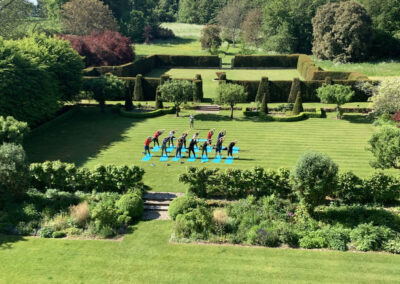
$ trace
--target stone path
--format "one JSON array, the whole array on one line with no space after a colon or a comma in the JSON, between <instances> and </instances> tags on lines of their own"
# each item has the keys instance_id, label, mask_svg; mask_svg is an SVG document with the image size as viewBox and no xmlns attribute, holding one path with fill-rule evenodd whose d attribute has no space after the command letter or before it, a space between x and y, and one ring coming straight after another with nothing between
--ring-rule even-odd
<instances>
[{"instance_id":1,"label":"stone path","mask_svg":"<svg viewBox=\"0 0 400 284\"><path fill-rule=\"evenodd\" d=\"M144 209L143 220L169 220L168 212L168 208L172 200L180 196L184 195L183 193L161 192L147 192L143 195L144 205Z\"/></svg>"}]
</instances>

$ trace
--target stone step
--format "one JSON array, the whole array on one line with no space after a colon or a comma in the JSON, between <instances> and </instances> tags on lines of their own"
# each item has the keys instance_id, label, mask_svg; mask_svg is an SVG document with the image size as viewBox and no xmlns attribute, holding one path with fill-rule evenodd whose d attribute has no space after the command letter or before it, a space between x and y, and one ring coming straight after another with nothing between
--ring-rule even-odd
<instances>
[{"instance_id":1,"label":"stone step","mask_svg":"<svg viewBox=\"0 0 400 284\"><path fill-rule=\"evenodd\" d=\"M144 204L147 205L164 205L169 206L171 202L171 200L152 200L146 199L145 201L144 199Z\"/></svg>"},{"instance_id":2,"label":"stone step","mask_svg":"<svg viewBox=\"0 0 400 284\"><path fill-rule=\"evenodd\" d=\"M142 217L143 220L168 220L170 219L167 211L145 211Z\"/></svg>"},{"instance_id":3,"label":"stone step","mask_svg":"<svg viewBox=\"0 0 400 284\"><path fill-rule=\"evenodd\" d=\"M145 203L144 208L144 210L163 211L168 211L168 207L170 206L156 205L146 205Z\"/></svg>"}]
</instances>

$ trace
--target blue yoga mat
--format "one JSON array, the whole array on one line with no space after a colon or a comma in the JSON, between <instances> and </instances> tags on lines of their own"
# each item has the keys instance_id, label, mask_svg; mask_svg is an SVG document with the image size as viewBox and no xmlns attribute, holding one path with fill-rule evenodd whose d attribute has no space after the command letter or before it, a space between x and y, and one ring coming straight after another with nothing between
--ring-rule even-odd
<instances>
[{"instance_id":1,"label":"blue yoga mat","mask_svg":"<svg viewBox=\"0 0 400 284\"><path fill-rule=\"evenodd\" d=\"M220 156L219 157L217 156L218 157L214 158L212 162L215 163L220 163L222 158L224 157Z\"/></svg>"},{"instance_id":2,"label":"blue yoga mat","mask_svg":"<svg viewBox=\"0 0 400 284\"><path fill-rule=\"evenodd\" d=\"M182 148L182 153L187 152L187 149L186 148Z\"/></svg>"},{"instance_id":3,"label":"blue yoga mat","mask_svg":"<svg viewBox=\"0 0 400 284\"><path fill-rule=\"evenodd\" d=\"M176 162L178 162L180 159L180 157L174 157L174 159L173 157L171 161Z\"/></svg>"},{"instance_id":4,"label":"blue yoga mat","mask_svg":"<svg viewBox=\"0 0 400 284\"><path fill-rule=\"evenodd\" d=\"M201 162L204 163L208 162L209 160L207 156L203 155L201 158Z\"/></svg>"},{"instance_id":5,"label":"blue yoga mat","mask_svg":"<svg viewBox=\"0 0 400 284\"><path fill-rule=\"evenodd\" d=\"M142 160L144 162L150 161L150 160L152 157L152 155L147 155L143 157Z\"/></svg>"},{"instance_id":6,"label":"blue yoga mat","mask_svg":"<svg viewBox=\"0 0 400 284\"><path fill-rule=\"evenodd\" d=\"M232 158L234 157L227 157L225 160L225 164L232 164L234 159Z\"/></svg>"},{"instance_id":7,"label":"blue yoga mat","mask_svg":"<svg viewBox=\"0 0 400 284\"><path fill-rule=\"evenodd\" d=\"M235 154L239 154L239 150L233 150L232 153Z\"/></svg>"},{"instance_id":8,"label":"blue yoga mat","mask_svg":"<svg viewBox=\"0 0 400 284\"><path fill-rule=\"evenodd\" d=\"M208 153L209 151L210 153L213 149L213 146L207 146Z\"/></svg>"},{"instance_id":9,"label":"blue yoga mat","mask_svg":"<svg viewBox=\"0 0 400 284\"><path fill-rule=\"evenodd\" d=\"M155 146L152 150L152 152L157 152L161 149L160 148L159 146Z\"/></svg>"},{"instance_id":10,"label":"blue yoga mat","mask_svg":"<svg viewBox=\"0 0 400 284\"><path fill-rule=\"evenodd\" d=\"M161 162L167 162L168 161L168 157L164 156L163 155L160 159Z\"/></svg>"},{"instance_id":11,"label":"blue yoga mat","mask_svg":"<svg viewBox=\"0 0 400 284\"><path fill-rule=\"evenodd\" d=\"M239 147L233 147L233 150L235 150L239 151Z\"/></svg>"},{"instance_id":12,"label":"blue yoga mat","mask_svg":"<svg viewBox=\"0 0 400 284\"><path fill-rule=\"evenodd\" d=\"M206 142L208 140L206 139L198 139L199 142Z\"/></svg>"},{"instance_id":13,"label":"blue yoga mat","mask_svg":"<svg viewBox=\"0 0 400 284\"><path fill-rule=\"evenodd\" d=\"M187 161L190 162L195 162L196 160L196 158L192 156L190 159L189 157Z\"/></svg>"}]
</instances>

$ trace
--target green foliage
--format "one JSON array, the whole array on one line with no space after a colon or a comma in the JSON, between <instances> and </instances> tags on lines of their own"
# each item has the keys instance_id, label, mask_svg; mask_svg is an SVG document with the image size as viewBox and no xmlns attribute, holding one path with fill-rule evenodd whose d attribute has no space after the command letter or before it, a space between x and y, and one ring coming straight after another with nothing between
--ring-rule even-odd
<instances>
[{"instance_id":1,"label":"green foliage","mask_svg":"<svg viewBox=\"0 0 400 284\"><path fill-rule=\"evenodd\" d=\"M299 92L301 91L300 80L299 78L294 78L292 82L292 83L288 100L288 103L295 103L298 93Z\"/></svg>"},{"instance_id":2,"label":"green foliage","mask_svg":"<svg viewBox=\"0 0 400 284\"><path fill-rule=\"evenodd\" d=\"M350 235L351 239L351 242L355 245L357 250L364 251L371 251L383 250L385 243L393 236L393 232L389 228L382 226L375 226L371 223L367 224L361 224L351 231Z\"/></svg>"},{"instance_id":3,"label":"green foliage","mask_svg":"<svg viewBox=\"0 0 400 284\"><path fill-rule=\"evenodd\" d=\"M325 60L333 60L341 62L361 61L367 57L370 48L372 31L371 24L371 20L364 7L354 1L347 1L343 2L327 4L319 8L315 16L312 21L314 38L313 47L313 53L317 58Z\"/></svg>"},{"instance_id":4,"label":"green foliage","mask_svg":"<svg viewBox=\"0 0 400 284\"><path fill-rule=\"evenodd\" d=\"M116 76L111 74L106 74L92 80L87 80L84 87L85 91L91 93L94 99L99 102L100 107L102 112L106 111L105 110L105 104L106 100L115 98L116 97L122 97L126 91L126 87L124 82Z\"/></svg>"},{"instance_id":5,"label":"green foliage","mask_svg":"<svg viewBox=\"0 0 400 284\"><path fill-rule=\"evenodd\" d=\"M338 166L326 155L315 152L307 152L300 157L291 173L291 177L293 182L293 188L301 202L306 206L309 211L313 211L315 207L324 203L326 196L332 193L336 186L337 182Z\"/></svg>"},{"instance_id":6,"label":"green foliage","mask_svg":"<svg viewBox=\"0 0 400 284\"><path fill-rule=\"evenodd\" d=\"M352 172L347 172L343 173L340 173L338 177L338 184L334 192L334 196L341 199L345 204L362 203L369 199L369 191L364 190L363 184L363 180L357 176Z\"/></svg>"},{"instance_id":7,"label":"green foliage","mask_svg":"<svg viewBox=\"0 0 400 284\"><path fill-rule=\"evenodd\" d=\"M399 236L395 239L394 239L387 241L384 247L384 250L391 253L396 254L400 254L400 238Z\"/></svg>"},{"instance_id":8,"label":"green foliage","mask_svg":"<svg viewBox=\"0 0 400 284\"><path fill-rule=\"evenodd\" d=\"M213 22L215 16L218 11L225 3L225 1L217 0L180 0L179 2L178 21L184 23L201 24L205 24Z\"/></svg>"},{"instance_id":9,"label":"green foliage","mask_svg":"<svg viewBox=\"0 0 400 284\"><path fill-rule=\"evenodd\" d=\"M269 81L267 77L262 77L257 90L257 94L255 100L255 102L259 102L261 103L266 93L269 98ZM268 99L266 102L268 103Z\"/></svg>"},{"instance_id":10,"label":"green foliage","mask_svg":"<svg viewBox=\"0 0 400 284\"><path fill-rule=\"evenodd\" d=\"M8 116L9 117L4 117L0 116L0 144L5 143L12 143L21 144L25 135L28 133L29 129L27 123L18 121L12 117Z\"/></svg>"},{"instance_id":11,"label":"green foliage","mask_svg":"<svg viewBox=\"0 0 400 284\"><path fill-rule=\"evenodd\" d=\"M186 80L171 80L166 82L158 87L161 94L162 99L169 102L173 102L176 109L176 116L179 116L180 105L188 101L193 97L195 92L195 88L194 84Z\"/></svg>"},{"instance_id":12,"label":"green foliage","mask_svg":"<svg viewBox=\"0 0 400 284\"><path fill-rule=\"evenodd\" d=\"M389 168L393 168L400 169L400 163L399 159L400 155L400 129L394 127L388 126L383 126L378 132L374 133L369 142L370 146L367 150L371 151L375 159L371 162L371 166L378 168L384 169Z\"/></svg>"},{"instance_id":13,"label":"green foliage","mask_svg":"<svg viewBox=\"0 0 400 284\"><path fill-rule=\"evenodd\" d=\"M0 1L0 37L3 37L4 39L17 38L25 36L27 32L27 24L26 20L33 11L34 7L33 3L27 1L21 0L17 0L13 1Z\"/></svg>"},{"instance_id":14,"label":"green foliage","mask_svg":"<svg viewBox=\"0 0 400 284\"><path fill-rule=\"evenodd\" d=\"M116 202L116 206L119 210L121 212L125 215L128 216L133 219L136 219L142 216L144 208L142 197L142 193L139 189L135 191L131 191L121 196L119 200Z\"/></svg>"},{"instance_id":15,"label":"green foliage","mask_svg":"<svg viewBox=\"0 0 400 284\"><path fill-rule=\"evenodd\" d=\"M21 197L23 193L27 190L28 178L28 169L25 152L20 144L18 145L10 143L5 143L0 146L0 198Z\"/></svg>"},{"instance_id":16,"label":"green foliage","mask_svg":"<svg viewBox=\"0 0 400 284\"><path fill-rule=\"evenodd\" d=\"M222 43L222 40L220 36L221 31L219 27L215 25L206 25L201 31L201 36L200 40L202 49L206 49L212 53L213 53L218 50Z\"/></svg>"},{"instance_id":17,"label":"green foliage","mask_svg":"<svg viewBox=\"0 0 400 284\"><path fill-rule=\"evenodd\" d=\"M295 103L292 111L292 115L298 115L304 111L303 105L302 104L302 100L301 93L300 90L297 94Z\"/></svg>"},{"instance_id":18,"label":"green foliage","mask_svg":"<svg viewBox=\"0 0 400 284\"><path fill-rule=\"evenodd\" d=\"M143 101L144 99L143 88L142 83L143 85L143 76L140 74L136 75L136 77L134 91L134 100L137 101Z\"/></svg>"},{"instance_id":19,"label":"green foliage","mask_svg":"<svg viewBox=\"0 0 400 284\"><path fill-rule=\"evenodd\" d=\"M338 119L341 119L343 115L343 111L340 106L348 102L350 102L351 98L353 97L355 93L354 92L351 88L350 86L338 85L340 84L329 85L323 84L323 86L317 89L317 95L321 100L322 103L326 103L335 104L337 105L338 113Z\"/></svg>"},{"instance_id":20,"label":"green foliage","mask_svg":"<svg viewBox=\"0 0 400 284\"><path fill-rule=\"evenodd\" d=\"M400 178L384 174L383 172L377 172L372 175L364 180L364 191L369 193L365 193L365 197L370 198L369 202L373 201L373 203L381 205L385 205L392 204L396 202L400 196Z\"/></svg>"},{"instance_id":21,"label":"green foliage","mask_svg":"<svg viewBox=\"0 0 400 284\"><path fill-rule=\"evenodd\" d=\"M170 217L171 217L174 221L179 214L184 214L196 208L199 203L194 196L190 195L185 195L174 199L171 203L168 209L168 213Z\"/></svg>"},{"instance_id":22,"label":"green foliage","mask_svg":"<svg viewBox=\"0 0 400 284\"><path fill-rule=\"evenodd\" d=\"M219 95L218 99L217 99L220 103L229 105L231 109L231 118L233 118L233 109L234 107L237 103L246 102L247 94L243 86L235 84L224 83L219 85L218 90L218 95Z\"/></svg>"},{"instance_id":23,"label":"green foliage","mask_svg":"<svg viewBox=\"0 0 400 284\"><path fill-rule=\"evenodd\" d=\"M377 88L373 88L374 91L371 100L373 103L373 107L377 114L382 114L386 113L393 114L400 110L400 78L384 78L380 83Z\"/></svg>"},{"instance_id":24,"label":"green foliage","mask_svg":"<svg viewBox=\"0 0 400 284\"><path fill-rule=\"evenodd\" d=\"M307 234L300 239L299 242L299 246L303 248L309 249L320 248L325 248L329 245L328 244L322 231L320 230L316 230L318 231L312 231Z\"/></svg>"},{"instance_id":25,"label":"green foliage","mask_svg":"<svg viewBox=\"0 0 400 284\"><path fill-rule=\"evenodd\" d=\"M46 227L41 228L39 232L39 236L42 238L51 238L53 237L54 229L52 227L48 226Z\"/></svg>"},{"instance_id":26,"label":"green foliage","mask_svg":"<svg viewBox=\"0 0 400 284\"><path fill-rule=\"evenodd\" d=\"M64 163L58 161L38 163L30 165L30 185L43 192L50 188L56 188L63 191L72 192L80 191L89 192L93 190L100 192L105 192L105 191L122 193L135 188L142 188L142 178L144 174L144 170L135 166L124 166L118 167L113 165L103 166L98 166L91 170L84 168L78 168L73 164Z\"/></svg>"},{"instance_id":27,"label":"green foliage","mask_svg":"<svg viewBox=\"0 0 400 284\"><path fill-rule=\"evenodd\" d=\"M175 229L175 233L176 237L181 238L203 239L207 239L212 229L212 215L209 209L204 206L199 206L191 211L185 214L179 214L176 218Z\"/></svg>"}]
</instances>

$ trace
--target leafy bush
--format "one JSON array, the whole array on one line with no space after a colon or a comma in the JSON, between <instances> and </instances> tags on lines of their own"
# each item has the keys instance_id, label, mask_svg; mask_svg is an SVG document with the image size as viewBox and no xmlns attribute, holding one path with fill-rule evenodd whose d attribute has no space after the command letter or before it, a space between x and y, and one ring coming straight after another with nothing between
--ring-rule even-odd
<instances>
[{"instance_id":1,"label":"leafy bush","mask_svg":"<svg viewBox=\"0 0 400 284\"><path fill-rule=\"evenodd\" d=\"M382 205L395 203L400 196L400 178L384 174L383 172L377 172L368 178L364 180L364 191L369 192L368 196L370 196L373 200L368 200L369 202L373 201L376 204L380 204Z\"/></svg>"},{"instance_id":2,"label":"leafy bush","mask_svg":"<svg viewBox=\"0 0 400 284\"><path fill-rule=\"evenodd\" d=\"M133 62L135 58L135 53L134 55L132 44L129 38L121 35L120 33L112 31L105 31L104 33L94 32L86 36L62 35L61 37L67 40L71 43L72 48L82 56L84 57L85 66L113 66Z\"/></svg>"},{"instance_id":3,"label":"leafy bush","mask_svg":"<svg viewBox=\"0 0 400 284\"><path fill-rule=\"evenodd\" d=\"M351 231L350 235L352 243L354 244L357 250L365 251L369 251L371 250L375 251L383 249L386 242L393 236L393 232L389 228L382 226L375 226L371 223L367 224L361 224Z\"/></svg>"},{"instance_id":4,"label":"leafy bush","mask_svg":"<svg viewBox=\"0 0 400 284\"><path fill-rule=\"evenodd\" d=\"M6 117L0 116L0 144L5 143L12 143L21 144L25 135L29 132L29 128L26 122L21 122L17 120L10 116Z\"/></svg>"},{"instance_id":5,"label":"leafy bush","mask_svg":"<svg viewBox=\"0 0 400 284\"><path fill-rule=\"evenodd\" d=\"M168 209L168 213L170 217L171 217L174 221L179 214L184 214L192 210L198 206L199 202L199 201L195 199L196 198L191 195L185 195L174 199L171 203Z\"/></svg>"},{"instance_id":6,"label":"leafy bush","mask_svg":"<svg viewBox=\"0 0 400 284\"><path fill-rule=\"evenodd\" d=\"M51 238L53 237L54 229L52 227L48 226L46 227L42 227L39 232L39 236L42 238Z\"/></svg>"},{"instance_id":7,"label":"leafy bush","mask_svg":"<svg viewBox=\"0 0 400 284\"><path fill-rule=\"evenodd\" d=\"M212 230L212 225L213 223L212 218L212 214L209 209L203 206L199 206L191 211L185 214L179 214L176 218L175 229L175 233L178 238L206 239L209 235Z\"/></svg>"},{"instance_id":8,"label":"leafy bush","mask_svg":"<svg viewBox=\"0 0 400 284\"><path fill-rule=\"evenodd\" d=\"M369 142L370 146L367 150L371 151L374 156L375 160L370 162L371 166L378 168L384 169L391 168L400 168L400 159L399 161L400 153L400 129L394 127L388 126L383 126L378 132L374 133Z\"/></svg>"},{"instance_id":9,"label":"leafy bush","mask_svg":"<svg viewBox=\"0 0 400 284\"><path fill-rule=\"evenodd\" d=\"M121 196L120 199L116 202L116 206L123 215L126 215L132 218L132 219L141 217L143 213L144 207L142 198L141 194L143 194L139 191L135 191L133 192L129 192Z\"/></svg>"},{"instance_id":10,"label":"leafy bush","mask_svg":"<svg viewBox=\"0 0 400 284\"><path fill-rule=\"evenodd\" d=\"M333 227L328 226L322 229L327 245L327 248L334 250L345 251L347 250L347 245L350 241L350 235L349 237L350 230L342 228L337 226Z\"/></svg>"},{"instance_id":11,"label":"leafy bush","mask_svg":"<svg viewBox=\"0 0 400 284\"><path fill-rule=\"evenodd\" d=\"M294 169L291 174L294 190L297 194L301 202L311 211L317 206L323 204L325 201L326 196L333 192L336 186L337 182L338 167L328 156L314 152L308 152L301 156L296 164Z\"/></svg>"},{"instance_id":12,"label":"leafy bush","mask_svg":"<svg viewBox=\"0 0 400 284\"><path fill-rule=\"evenodd\" d=\"M370 98L373 103L373 108L377 114L382 114L386 113L393 114L400 110L400 79L396 77L396 78L384 78L376 88L372 88L373 92L373 96Z\"/></svg>"},{"instance_id":13,"label":"leafy bush","mask_svg":"<svg viewBox=\"0 0 400 284\"><path fill-rule=\"evenodd\" d=\"M254 245L254 244L261 245L269 247L278 247L281 243L278 232L277 232L276 228L272 227L274 226L268 222L263 222L259 225L253 226L250 230L247 235L247 242Z\"/></svg>"},{"instance_id":14,"label":"leafy bush","mask_svg":"<svg viewBox=\"0 0 400 284\"><path fill-rule=\"evenodd\" d=\"M118 195L114 194L105 193L100 196L99 201L95 203L91 203L90 211L91 219L94 225L94 232L103 236L104 237L109 237L116 234L116 229L122 225L123 221L119 219L120 213L119 215L118 208L114 205L118 199Z\"/></svg>"},{"instance_id":15,"label":"leafy bush","mask_svg":"<svg viewBox=\"0 0 400 284\"><path fill-rule=\"evenodd\" d=\"M63 231L56 231L52 233L52 238L62 238L66 237L66 233Z\"/></svg>"},{"instance_id":16,"label":"leafy bush","mask_svg":"<svg viewBox=\"0 0 400 284\"><path fill-rule=\"evenodd\" d=\"M363 184L363 180L355 175L353 172L347 172L339 174L338 179L338 184L334 192L334 196L341 199L345 204L360 203L364 203L364 201L369 199L369 191L364 190Z\"/></svg>"},{"instance_id":17,"label":"leafy bush","mask_svg":"<svg viewBox=\"0 0 400 284\"><path fill-rule=\"evenodd\" d=\"M89 206L87 202L88 201L85 201L78 204L79 205L71 206L69 208L70 216L71 218L78 226L83 227L89 219L90 217Z\"/></svg>"},{"instance_id":18,"label":"leafy bush","mask_svg":"<svg viewBox=\"0 0 400 284\"><path fill-rule=\"evenodd\" d=\"M324 231L318 230L317 231L313 231L309 232L299 240L299 246L302 248L310 249L319 248L326 248L328 245L328 243L323 232Z\"/></svg>"},{"instance_id":19,"label":"leafy bush","mask_svg":"<svg viewBox=\"0 0 400 284\"><path fill-rule=\"evenodd\" d=\"M15 197L21 197L24 192L26 191L28 182L28 169L25 152L20 144L18 145L9 143L5 143L0 146L0 203L2 198Z\"/></svg>"},{"instance_id":20,"label":"leafy bush","mask_svg":"<svg viewBox=\"0 0 400 284\"><path fill-rule=\"evenodd\" d=\"M341 105L346 104L344 103L350 102L351 98L353 97L355 93L351 88L350 86L346 86L337 84L329 85L323 84L323 86L317 89L317 95L321 100L322 103L336 104L337 106L338 113L337 118L340 119L343 117L343 110L341 109Z\"/></svg>"},{"instance_id":21,"label":"leafy bush","mask_svg":"<svg viewBox=\"0 0 400 284\"><path fill-rule=\"evenodd\" d=\"M400 237L398 236L397 238L387 241L387 242L384 247L384 250L391 253L396 254L400 254Z\"/></svg>"},{"instance_id":22,"label":"leafy bush","mask_svg":"<svg viewBox=\"0 0 400 284\"><path fill-rule=\"evenodd\" d=\"M210 51L212 53L217 50L221 46L222 42L222 40L220 36L221 30L218 26L214 25L206 25L202 28L201 32L201 36L200 40L202 49L206 49Z\"/></svg>"}]
</instances>

